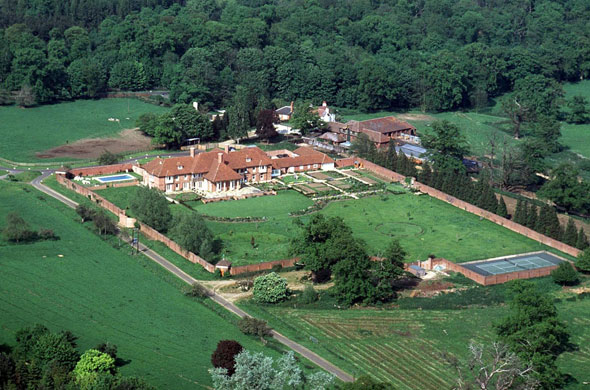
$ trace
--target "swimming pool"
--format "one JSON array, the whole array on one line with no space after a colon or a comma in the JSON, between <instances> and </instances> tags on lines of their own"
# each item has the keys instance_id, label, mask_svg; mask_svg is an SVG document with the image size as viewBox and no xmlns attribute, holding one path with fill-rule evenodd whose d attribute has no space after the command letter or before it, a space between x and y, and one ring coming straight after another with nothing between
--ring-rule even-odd
<instances>
[{"instance_id":1,"label":"swimming pool","mask_svg":"<svg viewBox=\"0 0 590 390\"><path fill-rule=\"evenodd\" d=\"M134 180L135 178L134 176L127 174L123 174L121 175L105 176L99 177L95 177L94 179L102 183L106 183L119 181Z\"/></svg>"}]
</instances>

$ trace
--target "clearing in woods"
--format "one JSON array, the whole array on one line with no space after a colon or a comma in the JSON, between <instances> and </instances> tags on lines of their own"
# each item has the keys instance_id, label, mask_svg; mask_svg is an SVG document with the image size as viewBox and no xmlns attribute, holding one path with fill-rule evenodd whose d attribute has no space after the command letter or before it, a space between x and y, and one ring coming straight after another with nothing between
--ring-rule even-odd
<instances>
[{"instance_id":1,"label":"clearing in woods","mask_svg":"<svg viewBox=\"0 0 590 390\"><path fill-rule=\"evenodd\" d=\"M94 158L106 149L116 152L128 152L147 149L151 146L144 139L131 132L120 134L123 130L135 128L135 122L142 113L152 112L159 115L169 109L133 99L112 98L99 100L81 100L23 109L15 106L0 107L0 138L0 157L17 162L31 162ZM92 140L79 144L75 142L87 138L111 138L108 143ZM109 121L109 117L120 121Z\"/></svg>"}]
</instances>

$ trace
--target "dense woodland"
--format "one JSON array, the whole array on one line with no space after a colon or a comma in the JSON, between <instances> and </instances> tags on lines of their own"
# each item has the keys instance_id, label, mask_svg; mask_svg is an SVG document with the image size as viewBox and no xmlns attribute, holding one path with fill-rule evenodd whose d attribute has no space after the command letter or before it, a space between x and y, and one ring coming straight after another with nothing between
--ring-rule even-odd
<instances>
[{"instance_id":1,"label":"dense woodland","mask_svg":"<svg viewBox=\"0 0 590 390\"><path fill-rule=\"evenodd\" d=\"M109 88L131 90L170 88L172 101L185 103L195 100L210 108L230 105L238 85L259 99L327 101L334 106L374 110L415 107L431 110L446 110L485 105L491 97L513 90L517 81L536 74L537 83L572 81L587 77L590 72L590 5L587 0L417 0L221 0L0 0L0 101L9 102L9 91L19 91L20 100L26 103L44 103L65 99L96 96Z\"/></svg>"}]
</instances>

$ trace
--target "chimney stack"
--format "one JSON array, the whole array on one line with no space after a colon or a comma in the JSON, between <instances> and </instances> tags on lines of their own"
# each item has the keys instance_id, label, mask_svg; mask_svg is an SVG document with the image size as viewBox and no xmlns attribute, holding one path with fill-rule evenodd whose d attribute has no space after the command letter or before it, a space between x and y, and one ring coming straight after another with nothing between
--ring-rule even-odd
<instances>
[{"instance_id":1,"label":"chimney stack","mask_svg":"<svg viewBox=\"0 0 590 390\"><path fill-rule=\"evenodd\" d=\"M293 114L294 110L294 101L291 101L290 106L291 114Z\"/></svg>"},{"instance_id":2,"label":"chimney stack","mask_svg":"<svg viewBox=\"0 0 590 390\"><path fill-rule=\"evenodd\" d=\"M323 101L322 104L323 107L327 107L327 102L325 101Z\"/></svg>"},{"instance_id":3,"label":"chimney stack","mask_svg":"<svg viewBox=\"0 0 590 390\"><path fill-rule=\"evenodd\" d=\"M228 153L230 152L230 147L227 143L224 147L225 152Z\"/></svg>"},{"instance_id":4,"label":"chimney stack","mask_svg":"<svg viewBox=\"0 0 590 390\"><path fill-rule=\"evenodd\" d=\"M218 162L221 163L223 162L223 153L219 152L218 155Z\"/></svg>"},{"instance_id":5,"label":"chimney stack","mask_svg":"<svg viewBox=\"0 0 590 390\"><path fill-rule=\"evenodd\" d=\"M190 147L190 157L195 157L195 149L194 147Z\"/></svg>"}]
</instances>

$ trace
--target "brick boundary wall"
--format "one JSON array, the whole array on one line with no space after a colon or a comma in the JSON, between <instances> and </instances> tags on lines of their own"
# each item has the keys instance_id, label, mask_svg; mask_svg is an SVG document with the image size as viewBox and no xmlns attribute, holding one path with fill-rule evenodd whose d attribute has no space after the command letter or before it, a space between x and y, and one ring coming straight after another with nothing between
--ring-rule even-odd
<instances>
[{"instance_id":1,"label":"brick boundary wall","mask_svg":"<svg viewBox=\"0 0 590 390\"><path fill-rule=\"evenodd\" d=\"M415 180L414 187L419 191L437 199L441 200L454 206L481 217L522 235L572 256L577 257L581 251L578 249L549 237L524 226L485 210L421 183ZM359 162L363 167L377 174L399 182L404 181L406 177L397 173L361 158L354 158L354 160Z\"/></svg>"},{"instance_id":2,"label":"brick boundary wall","mask_svg":"<svg viewBox=\"0 0 590 390\"><path fill-rule=\"evenodd\" d=\"M243 273L260 271L272 269L275 265L280 265L284 268L287 267L291 267L295 265L299 258L291 258L293 259L288 259L266 262L255 264L233 267L230 268L230 275L238 275Z\"/></svg>"},{"instance_id":3,"label":"brick boundary wall","mask_svg":"<svg viewBox=\"0 0 590 390\"><path fill-rule=\"evenodd\" d=\"M133 171L133 163L125 163L123 164L117 164L101 166L97 166L81 168L75 168L67 171L75 176L92 176L108 174L124 172Z\"/></svg>"}]
</instances>

